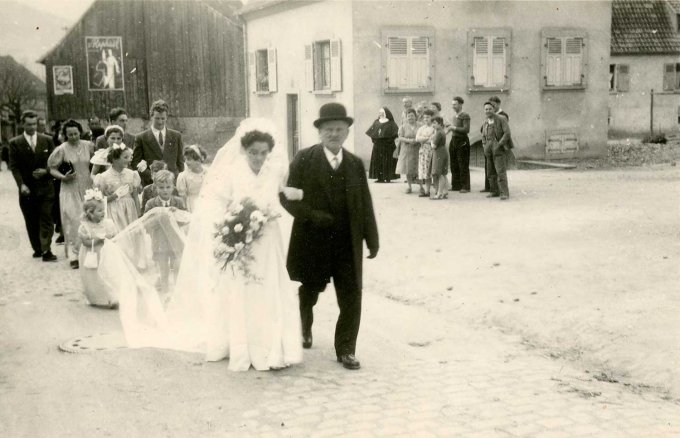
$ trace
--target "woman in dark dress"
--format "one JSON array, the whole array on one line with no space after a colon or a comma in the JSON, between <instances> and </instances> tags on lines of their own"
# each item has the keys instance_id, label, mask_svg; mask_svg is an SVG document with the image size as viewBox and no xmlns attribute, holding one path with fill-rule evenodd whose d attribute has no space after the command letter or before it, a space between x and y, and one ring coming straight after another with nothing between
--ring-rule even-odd
<instances>
[{"instance_id":1,"label":"woman in dark dress","mask_svg":"<svg viewBox=\"0 0 680 438\"><path fill-rule=\"evenodd\" d=\"M373 140L373 147L369 171L369 178L376 178L378 183L385 183L389 182L393 179L400 178L395 173L396 161L393 155L396 147L395 140L398 136L398 127L394 120L391 112L385 106L379 109L379 116L365 133Z\"/></svg>"}]
</instances>

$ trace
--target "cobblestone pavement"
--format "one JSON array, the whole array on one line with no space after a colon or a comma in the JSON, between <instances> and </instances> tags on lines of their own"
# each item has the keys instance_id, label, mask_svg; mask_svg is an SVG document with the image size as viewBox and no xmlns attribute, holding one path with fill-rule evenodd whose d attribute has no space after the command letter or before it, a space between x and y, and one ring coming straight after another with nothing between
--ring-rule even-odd
<instances>
[{"instance_id":1,"label":"cobblestone pavement","mask_svg":"<svg viewBox=\"0 0 680 438\"><path fill-rule=\"evenodd\" d=\"M349 372L335 362L332 348L333 328L337 312L332 290L322 294L317 313L314 348L305 351L305 363L278 372L228 373L226 362L206 363L197 355L157 350L120 350L67 355L56 350L56 345L74 336L119 331L116 312L89 308L81 297L77 272L70 270L62 256L58 264L45 264L31 260L12 186L8 189L8 175L4 171L0 176L0 202L7 207L0 212L0 419L0 436L250 436L254 437L325 436L588 437L680 437L680 405L650 390L620 384L522 346L519 338L489 330L474 330L454 319L431 314L424 309L366 293L358 353L363 369Z\"/></svg>"}]
</instances>

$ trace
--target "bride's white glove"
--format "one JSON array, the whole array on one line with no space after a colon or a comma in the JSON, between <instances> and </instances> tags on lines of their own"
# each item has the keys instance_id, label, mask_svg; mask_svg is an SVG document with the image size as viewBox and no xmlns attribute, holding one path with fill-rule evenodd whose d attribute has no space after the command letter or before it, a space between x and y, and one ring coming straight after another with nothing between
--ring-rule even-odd
<instances>
[{"instance_id":1,"label":"bride's white glove","mask_svg":"<svg viewBox=\"0 0 680 438\"><path fill-rule=\"evenodd\" d=\"M299 201L303 199L304 193L302 189L298 189L293 187L283 187L282 191L287 200L294 201Z\"/></svg>"}]
</instances>

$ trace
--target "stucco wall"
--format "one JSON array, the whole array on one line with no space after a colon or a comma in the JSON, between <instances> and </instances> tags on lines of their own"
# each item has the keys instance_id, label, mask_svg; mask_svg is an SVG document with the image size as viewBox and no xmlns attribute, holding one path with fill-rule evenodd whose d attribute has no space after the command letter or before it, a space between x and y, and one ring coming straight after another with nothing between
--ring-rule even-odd
<instances>
[{"instance_id":1,"label":"stucco wall","mask_svg":"<svg viewBox=\"0 0 680 438\"><path fill-rule=\"evenodd\" d=\"M248 90L250 116L268 117L276 123L283 141L287 139L287 94L298 94L300 121L300 148L308 147L318 142L318 132L311 123L318 117L318 108L325 103L333 101L344 103L350 114L354 113L353 102L354 85L352 63L353 56L351 3L330 1L310 4L303 7L296 7L268 16L257 18L247 18L247 50L252 51L270 48L277 48L277 91L269 94L255 94ZM318 40L332 40L337 39L341 40L342 60L342 91L326 94L314 94L305 89L305 69L304 46ZM353 137L351 133L345 146L350 150L354 150Z\"/></svg>"},{"instance_id":2,"label":"stucco wall","mask_svg":"<svg viewBox=\"0 0 680 438\"><path fill-rule=\"evenodd\" d=\"M678 120L680 104L680 93L663 93L664 63L678 63L678 56L672 55L660 55L658 56L611 56L611 64L625 64L629 66L629 91L621 92L612 92L609 96L610 123L609 127L611 136L629 136L640 137L650 134L650 90L654 88L654 132L677 133L680 127Z\"/></svg>"},{"instance_id":3,"label":"stucco wall","mask_svg":"<svg viewBox=\"0 0 680 438\"><path fill-rule=\"evenodd\" d=\"M495 94L501 98L503 109L509 113L517 157L545 158L545 129L573 129L580 135L580 155L598 155L604 153L607 137L607 109L611 11L609 2L541 2L487 1L390 2L356 1L353 11L355 63L354 76L363 79L355 83L354 108L358 126L355 130L356 151L363 157L369 157L371 145L363 132L375 117L379 106L386 105L397 115L401 113L401 100L405 94L411 95L415 100L441 101L445 117L451 114L450 102L453 96L460 95L466 99L465 110L472 116L472 130L477 132L483 120L483 102ZM381 26L432 26L435 30L435 62L434 93L416 94L410 93L386 95L382 91L380 34ZM583 90L545 91L541 90L541 29L545 27L571 27L577 26L587 31L587 87ZM467 30L476 27L508 27L512 29L510 88L508 92L467 92Z\"/></svg>"}]
</instances>

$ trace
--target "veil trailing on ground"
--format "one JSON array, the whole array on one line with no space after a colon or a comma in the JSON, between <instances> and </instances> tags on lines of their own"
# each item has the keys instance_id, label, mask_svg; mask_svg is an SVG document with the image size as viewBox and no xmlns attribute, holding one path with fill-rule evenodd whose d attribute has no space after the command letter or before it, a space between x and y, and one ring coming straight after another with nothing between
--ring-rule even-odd
<instances>
[{"instance_id":1,"label":"veil trailing on ground","mask_svg":"<svg viewBox=\"0 0 680 438\"><path fill-rule=\"evenodd\" d=\"M185 212L172 212L165 208L154 209L134 222L103 247L99 269L100 276L119 294L120 316L128 345L132 347L154 347L199 352L205 352L210 328L206 314L215 308L218 294L214 293L222 274L213 254L215 243L215 224L223 217L229 201L249 197L282 211L278 198L278 190L285 182L288 164L286 147L278 140L274 125L266 119L250 118L242 122L231 139L219 150L208 170L189 224L184 226ZM275 141L275 146L257 175L249 171L241 141L244 135L254 130L271 134ZM159 279L163 276L162 267L167 262L171 279L166 287Z\"/></svg>"}]
</instances>

